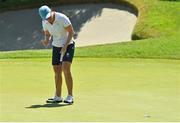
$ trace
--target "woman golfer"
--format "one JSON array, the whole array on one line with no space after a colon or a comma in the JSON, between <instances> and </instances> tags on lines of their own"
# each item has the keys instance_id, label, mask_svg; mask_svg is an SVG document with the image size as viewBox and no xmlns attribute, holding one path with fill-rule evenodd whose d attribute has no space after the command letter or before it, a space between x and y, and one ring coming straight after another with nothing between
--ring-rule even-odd
<instances>
[{"instance_id":1,"label":"woman golfer","mask_svg":"<svg viewBox=\"0 0 180 123\"><path fill-rule=\"evenodd\" d=\"M68 94L65 100L64 101L66 103L73 103L73 79L71 73L71 64L73 59L75 47L74 38L73 39L74 31L72 25L69 19L66 15L51 10L48 6L44 5L39 8L39 14L42 19L42 24L45 37L45 38L42 42L43 45L46 46L48 45L52 37L53 39L52 44L53 48L52 55L52 63L55 75L55 86L56 88L55 95L53 98L49 98L47 101L47 103L59 103L63 101L63 99L61 96L62 78L62 71L63 71L65 79L68 92Z\"/></svg>"}]
</instances>

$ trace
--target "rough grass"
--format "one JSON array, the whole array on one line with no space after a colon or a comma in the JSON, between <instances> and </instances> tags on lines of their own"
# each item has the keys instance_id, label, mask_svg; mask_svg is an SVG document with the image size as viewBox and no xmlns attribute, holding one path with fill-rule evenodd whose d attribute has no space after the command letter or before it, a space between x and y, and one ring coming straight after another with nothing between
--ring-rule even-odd
<instances>
[{"instance_id":1,"label":"rough grass","mask_svg":"<svg viewBox=\"0 0 180 123\"><path fill-rule=\"evenodd\" d=\"M106 58L110 57L131 58L151 58L174 59L180 59L180 42L176 42L178 41L174 38L170 38L162 37L164 38L151 39L139 41L135 41L130 43L120 43L107 45L103 45L90 47L86 47L77 49L76 54L76 56L81 57L102 57Z\"/></svg>"},{"instance_id":2,"label":"rough grass","mask_svg":"<svg viewBox=\"0 0 180 123\"><path fill-rule=\"evenodd\" d=\"M175 37L173 36L171 37L164 37L153 39L149 39L138 41L120 43L104 45L91 46L87 47L76 48L75 57L83 57L104 58L144 58L173 59L180 59L180 42L178 42L176 38L180 36ZM17 58L46 58L51 57L51 50L27 50L25 51L21 51L1 52L0 55L0 59Z\"/></svg>"}]
</instances>

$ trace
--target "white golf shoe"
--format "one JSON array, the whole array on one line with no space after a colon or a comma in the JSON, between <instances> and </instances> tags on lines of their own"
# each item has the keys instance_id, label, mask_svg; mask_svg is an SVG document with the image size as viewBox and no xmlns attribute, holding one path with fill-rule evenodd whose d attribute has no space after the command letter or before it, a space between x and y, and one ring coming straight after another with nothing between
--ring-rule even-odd
<instances>
[{"instance_id":1,"label":"white golf shoe","mask_svg":"<svg viewBox=\"0 0 180 123\"><path fill-rule=\"evenodd\" d=\"M67 103L72 104L74 101L73 96L69 95L68 95L64 101L64 103Z\"/></svg>"},{"instance_id":2,"label":"white golf shoe","mask_svg":"<svg viewBox=\"0 0 180 123\"><path fill-rule=\"evenodd\" d=\"M62 97L55 96L51 98L50 98L45 102L49 103L60 103L64 100L63 99Z\"/></svg>"}]
</instances>

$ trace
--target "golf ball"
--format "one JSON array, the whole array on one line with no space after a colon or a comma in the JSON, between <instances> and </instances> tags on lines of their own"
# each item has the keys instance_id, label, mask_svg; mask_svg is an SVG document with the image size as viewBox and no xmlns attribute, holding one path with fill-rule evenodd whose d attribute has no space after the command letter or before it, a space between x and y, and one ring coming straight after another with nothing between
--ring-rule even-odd
<instances>
[{"instance_id":1,"label":"golf ball","mask_svg":"<svg viewBox=\"0 0 180 123\"><path fill-rule=\"evenodd\" d=\"M145 115L143 116L148 118L152 116L145 114Z\"/></svg>"}]
</instances>

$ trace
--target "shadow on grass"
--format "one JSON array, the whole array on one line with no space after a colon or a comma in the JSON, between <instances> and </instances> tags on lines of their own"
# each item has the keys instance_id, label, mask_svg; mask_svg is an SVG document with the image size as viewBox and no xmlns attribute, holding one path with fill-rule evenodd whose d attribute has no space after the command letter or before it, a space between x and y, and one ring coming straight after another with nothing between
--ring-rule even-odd
<instances>
[{"instance_id":1,"label":"shadow on grass","mask_svg":"<svg viewBox=\"0 0 180 123\"><path fill-rule=\"evenodd\" d=\"M28 109L33 108L49 108L60 107L69 106L73 104L64 104L52 103L48 103L50 104L37 105L32 105L28 107L24 107Z\"/></svg>"}]
</instances>

